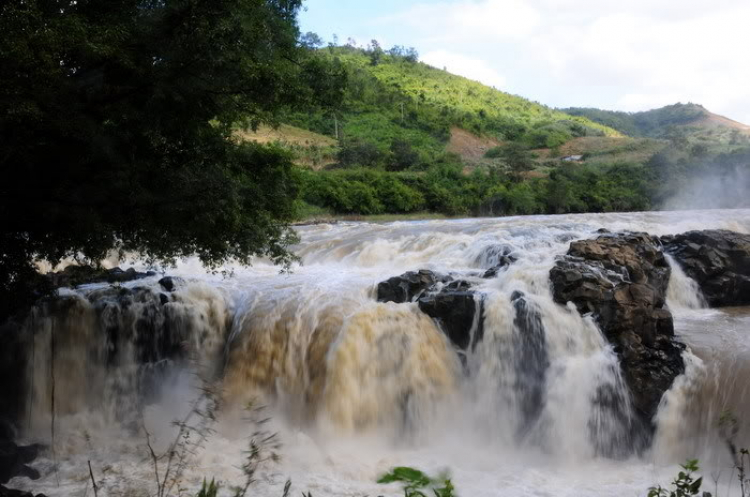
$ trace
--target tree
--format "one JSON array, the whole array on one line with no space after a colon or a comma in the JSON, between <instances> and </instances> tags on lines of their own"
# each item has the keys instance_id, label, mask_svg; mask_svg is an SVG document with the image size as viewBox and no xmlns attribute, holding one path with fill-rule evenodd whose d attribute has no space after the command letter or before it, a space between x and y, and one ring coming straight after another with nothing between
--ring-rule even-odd
<instances>
[{"instance_id":1,"label":"tree","mask_svg":"<svg viewBox=\"0 0 750 497\"><path fill-rule=\"evenodd\" d=\"M300 37L300 44L304 47L311 49L318 49L323 46L324 42L322 38L316 33L312 32L307 32Z\"/></svg>"},{"instance_id":2,"label":"tree","mask_svg":"<svg viewBox=\"0 0 750 497\"><path fill-rule=\"evenodd\" d=\"M370 46L368 51L370 59L370 64L373 66L377 66L381 61L384 54L385 53L377 40L373 39L370 44Z\"/></svg>"},{"instance_id":3,"label":"tree","mask_svg":"<svg viewBox=\"0 0 750 497\"><path fill-rule=\"evenodd\" d=\"M406 61L411 63L415 63L418 61L419 57L418 51L413 47L409 47L406 51L404 57Z\"/></svg>"},{"instance_id":4,"label":"tree","mask_svg":"<svg viewBox=\"0 0 750 497\"><path fill-rule=\"evenodd\" d=\"M516 180L520 180L524 172L531 171L534 167L534 162L533 157L527 148L520 144L515 142L509 142L501 147L497 155L508 167L511 173Z\"/></svg>"},{"instance_id":5,"label":"tree","mask_svg":"<svg viewBox=\"0 0 750 497\"><path fill-rule=\"evenodd\" d=\"M299 44L296 18L302 0L178 0L167 2L151 0L7 0L0 9L0 144L0 164L4 179L0 188L0 302L10 295L23 300L16 292L35 274L33 261L42 260L54 263L70 255L95 263L110 250L134 251L157 262L194 254L213 267L230 257L243 260L252 255L267 256L280 264L292 260L286 247L294 237L287 224L291 220L296 192L289 155L276 148L238 142L233 136L234 125L274 124L277 111L287 106L331 105L341 100L345 74Z\"/></svg>"},{"instance_id":6,"label":"tree","mask_svg":"<svg viewBox=\"0 0 750 497\"><path fill-rule=\"evenodd\" d=\"M340 150L337 155L339 165L343 167L353 167L357 166L370 167L378 167L383 160L383 154L373 142L356 139L352 139L343 143Z\"/></svg>"},{"instance_id":7,"label":"tree","mask_svg":"<svg viewBox=\"0 0 750 497\"><path fill-rule=\"evenodd\" d=\"M391 154L388 169L392 171L402 171L418 164L420 158L418 152L414 150L410 142L400 139L395 139L391 142L390 149Z\"/></svg>"}]
</instances>

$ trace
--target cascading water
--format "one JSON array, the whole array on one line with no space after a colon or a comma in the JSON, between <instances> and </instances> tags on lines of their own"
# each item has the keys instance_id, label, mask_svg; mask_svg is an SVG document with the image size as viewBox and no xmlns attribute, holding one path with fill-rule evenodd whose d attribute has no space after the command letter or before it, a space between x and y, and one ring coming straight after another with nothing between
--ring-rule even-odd
<instances>
[{"instance_id":1,"label":"cascading water","mask_svg":"<svg viewBox=\"0 0 750 497\"><path fill-rule=\"evenodd\" d=\"M195 373L220 385L224 408L215 433L186 472L186 486L195 488L206 475L230 484L239 483L241 458L248 433L230 412L253 399L268 403L285 446L283 463L269 471L274 483L259 486L260 495L278 495L285 476L292 476L295 489L324 495L383 494L374 482L379 473L395 465L413 465L428 470L450 467L462 495L643 495L650 484L668 481L674 465L688 457L713 456L712 462L722 465L714 425L723 406L749 411L750 391L743 381L728 381L731 368L750 374L750 311L721 312L705 309L694 283L673 263L668 298L679 336L690 345L687 371L663 398L652 452L635 457L625 449L631 445L633 414L616 355L591 318L553 302L548 277L556 256L565 253L571 240L596 236L596 229L645 231L656 235L717 227L750 232L750 211L700 212L552 216L379 224L347 223L299 227L302 243L294 249L304 263L288 275L260 260L249 268L234 267L230 278L205 273L192 261L183 261L169 273L184 278L170 293L153 278L112 288L95 285L68 292L57 303L36 309L28 323L30 340L27 385L25 437L49 443L54 412L56 454L36 463L47 475L36 484L19 479L13 483L57 496L83 491L89 458L108 468L104 491L113 496L148 487L152 473L143 444L141 424L161 440L169 438L169 421L180 416L195 393ZM437 323L412 303L376 302L375 284L393 276L422 268L453 274L474 283L476 311L468 349L459 353ZM726 347L733 347L732 360L721 356Z\"/></svg>"},{"instance_id":2,"label":"cascading water","mask_svg":"<svg viewBox=\"0 0 750 497\"><path fill-rule=\"evenodd\" d=\"M666 258L670 266L672 271L669 283L667 298L670 308L676 311L685 310L694 310L703 309L707 307L705 300L696 282L687 276L677 262L667 253Z\"/></svg>"}]
</instances>

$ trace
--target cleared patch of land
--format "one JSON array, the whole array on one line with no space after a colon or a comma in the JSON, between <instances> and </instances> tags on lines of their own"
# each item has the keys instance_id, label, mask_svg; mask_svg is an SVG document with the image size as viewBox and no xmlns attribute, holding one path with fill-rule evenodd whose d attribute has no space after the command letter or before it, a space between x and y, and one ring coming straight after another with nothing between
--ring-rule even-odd
<instances>
[{"instance_id":1,"label":"cleared patch of land","mask_svg":"<svg viewBox=\"0 0 750 497\"><path fill-rule=\"evenodd\" d=\"M275 127L262 125L255 131L249 130L241 130L237 132L238 136L245 140L254 141L261 143L278 143L292 145L328 147L332 147L337 145L336 139L320 134L285 124Z\"/></svg>"},{"instance_id":2,"label":"cleared patch of land","mask_svg":"<svg viewBox=\"0 0 750 497\"><path fill-rule=\"evenodd\" d=\"M453 126L450 131L450 140L447 147L447 151L459 155L466 163L476 163L481 162L486 152L490 149L500 145L499 141L489 137L481 137L463 129Z\"/></svg>"}]
</instances>

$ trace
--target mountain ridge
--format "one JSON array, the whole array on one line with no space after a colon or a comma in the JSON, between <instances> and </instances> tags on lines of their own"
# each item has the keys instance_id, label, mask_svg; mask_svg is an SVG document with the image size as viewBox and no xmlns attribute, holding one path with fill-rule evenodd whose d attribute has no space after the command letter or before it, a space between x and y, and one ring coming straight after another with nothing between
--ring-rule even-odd
<instances>
[{"instance_id":1,"label":"mountain ridge","mask_svg":"<svg viewBox=\"0 0 750 497\"><path fill-rule=\"evenodd\" d=\"M587 107L576 107L560 109L565 112L582 117L586 117L601 124L605 124L618 130L629 136L639 137L664 138L675 132L681 132L690 136L710 135L712 130L731 134L733 131L750 136L750 126L712 112L701 105L689 102L690 103L678 103L645 111L635 112L614 111Z\"/></svg>"}]
</instances>

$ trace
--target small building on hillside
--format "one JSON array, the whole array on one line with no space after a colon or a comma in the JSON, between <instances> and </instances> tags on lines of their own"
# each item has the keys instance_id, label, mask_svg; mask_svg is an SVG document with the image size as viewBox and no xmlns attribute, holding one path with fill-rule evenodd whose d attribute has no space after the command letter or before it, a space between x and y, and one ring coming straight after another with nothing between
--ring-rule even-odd
<instances>
[{"instance_id":1,"label":"small building on hillside","mask_svg":"<svg viewBox=\"0 0 750 497\"><path fill-rule=\"evenodd\" d=\"M569 155L571 156L566 156L561 159L562 161L567 162L579 162L583 161L583 155Z\"/></svg>"}]
</instances>

